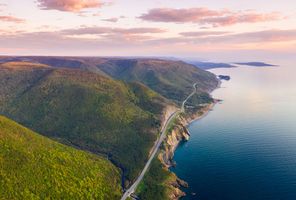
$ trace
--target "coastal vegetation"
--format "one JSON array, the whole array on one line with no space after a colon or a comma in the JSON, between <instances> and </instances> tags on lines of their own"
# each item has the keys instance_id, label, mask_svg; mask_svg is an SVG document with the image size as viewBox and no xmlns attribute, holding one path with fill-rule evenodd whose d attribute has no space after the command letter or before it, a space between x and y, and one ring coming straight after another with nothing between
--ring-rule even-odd
<instances>
[{"instance_id":1,"label":"coastal vegetation","mask_svg":"<svg viewBox=\"0 0 296 200\"><path fill-rule=\"evenodd\" d=\"M111 199L119 199L121 195L120 178L120 171L106 159L95 155L60 144L36 133L0 115L0 199Z\"/></svg>"},{"instance_id":2,"label":"coastal vegetation","mask_svg":"<svg viewBox=\"0 0 296 200\"><path fill-rule=\"evenodd\" d=\"M171 192L172 193L174 189L174 188L171 184L176 181L176 176L172 173L163 167L163 165L158 158L155 158L151 164L151 166L148 172L145 176L142 182L139 186L137 190L138 195L141 200L149 200L153 199L158 200L168 200Z\"/></svg>"}]
</instances>

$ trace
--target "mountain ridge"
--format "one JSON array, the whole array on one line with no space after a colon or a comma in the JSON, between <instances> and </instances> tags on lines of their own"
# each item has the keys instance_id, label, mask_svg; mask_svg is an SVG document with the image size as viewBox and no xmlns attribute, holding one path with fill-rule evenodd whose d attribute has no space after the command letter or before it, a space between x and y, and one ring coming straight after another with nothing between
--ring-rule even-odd
<instances>
[{"instance_id":1,"label":"mountain ridge","mask_svg":"<svg viewBox=\"0 0 296 200\"><path fill-rule=\"evenodd\" d=\"M218 82L215 75L209 72L202 70L195 66L179 60L167 60L156 58L127 58L105 57L64 57L30 56L28 57L8 57L0 58L0 62L15 61L25 61L43 64L58 68L67 68L84 70L96 73L116 79L131 82L131 81L140 82L156 92L180 105L180 104L185 97L191 93L191 87L195 82L199 82L198 89L200 93L207 93L216 88L219 83Z\"/></svg>"}]
</instances>

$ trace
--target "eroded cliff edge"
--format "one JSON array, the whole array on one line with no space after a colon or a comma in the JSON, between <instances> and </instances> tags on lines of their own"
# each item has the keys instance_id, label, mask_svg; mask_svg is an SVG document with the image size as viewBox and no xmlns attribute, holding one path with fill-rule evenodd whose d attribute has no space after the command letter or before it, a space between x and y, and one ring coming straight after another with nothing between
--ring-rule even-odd
<instances>
[{"instance_id":1,"label":"eroded cliff edge","mask_svg":"<svg viewBox=\"0 0 296 200\"><path fill-rule=\"evenodd\" d=\"M149 170L142 182L137 189L136 193L140 199L171 200L176 200L186 195L182 190L184 187L188 187L188 184L184 181L178 178L174 173L170 171L170 167L173 167L175 164L173 160L175 150L176 150L180 142L189 140L190 134L187 127L192 121L197 120L205 116L213 107L218 101L212 98L210 94L214 89L219 87L220 83L218 81L216 87L209 90L203 91L196 88L195 94L191 95L183 102L182 109L179 108L179 113L169 124L166 131L166 137L162 145L156 158L152 162ZM163 113L161 122L163 122L172 111L170 107L172 105L167 105L167 106Z\"/></svg>"},{"instance_id":2,"label":"eroded cliff edge","mask_svg":"<svg viewBox=\"0 0 296 200\"><path fill-rule=\"evenodd\" d=\"M175 164L173 159L175 150L181 142L189 140L190 136L190 133L187 127L191 122L202 118L207 115L207 114L213 107L218 101L215 99L212 103L200 105L197 107L191 108L186 108L185 113L181 113L170 127L168 131L166 139L162 148L158 156L158 158L161 162L164 168L169 171L169 168L174 166ZM168 190L168 194L169 199L175 200L187 195L181 190L183 186L184 187L188 187L188 184L184 181L180 179L171 171L171 181L168 181L169 186L170 190Z\"/></svg>"}]
</instances>

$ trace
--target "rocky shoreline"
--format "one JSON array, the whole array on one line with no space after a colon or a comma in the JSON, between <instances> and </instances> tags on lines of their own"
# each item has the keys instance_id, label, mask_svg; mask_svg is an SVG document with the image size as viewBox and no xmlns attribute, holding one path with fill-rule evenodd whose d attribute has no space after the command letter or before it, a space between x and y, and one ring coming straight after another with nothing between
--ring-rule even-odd
<instances>
[{"instance_id":1,"label":"rocky shoreline","mask_svg":"<svg viewBox=\"0 0 296 200\"><path fill-rule=\"evenodd\" d=\"M214 102L209 104L203 105L198 109L194 111L190 110L184 114L180 114L172 128L168 134L164 142L164 145L159 154L158 158L166 169L169 170L169 168L175 166L175 162L173 161L174 153L178 146L182 141L188 141L190 137L190 133L187 128L189 124L193 122L206 116L212 109L219 100L214 100ZM175 174L171 172L176 179L170 183L171 188L173 188L170 193L169 196L170 199L176 200L186 195L181 189L184 187L188 187L188 184L184 181L178 178Z\"/></svg>"}]
</instances>

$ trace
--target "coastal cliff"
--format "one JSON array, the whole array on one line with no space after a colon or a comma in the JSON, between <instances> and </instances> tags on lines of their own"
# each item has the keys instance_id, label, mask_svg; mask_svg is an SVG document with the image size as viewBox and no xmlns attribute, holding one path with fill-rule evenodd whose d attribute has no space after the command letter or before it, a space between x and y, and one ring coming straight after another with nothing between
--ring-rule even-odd
<instances>
[{"instance_id":1,"label":"coastal cliff","mask_svg":"<svg viewBox=\"0 0 296 200\"><path fill-rule=\"evenodd\" d=\"M173 128L167 136L164 146L164 148L160 153L160 158L165 167L168 168L174 165L174 163L172 159L175 151L181 141L186 141L189 139L190 135L189 131L187 129L184 125L183 123L177 122L179 123L175 124Z\"/></svg>"},{"instance_id":2,"label":"coastal cliff","mask_svg":"<svg viewBox=\"0 0 296 200\"><path fill-rule=\"evenodd\" d=\"M158 158L162 164L165 169L169 171L169 168L175 166L175 163L173 159L175 150L182 141L188 141L190 137L190 133L187 127L191 122L200 119L206 115L213 107L217 102L215 99L214 102L207 104L201 105L197 107L193 108L186 108L185 113L180 114L175 121L171 126L168 131L166 139L162 148L158 156ZM188 184L184 181L180 179L172 172L169 173L171 177L167 183L169 187L168 197L172 200L176 200L186 195L181 189L183 187L188 187Z\"/></svg>"},{"instance_id":3,"label":"coastal cliff","mask_svg":"<svg viewBox=\"0 0 296 200\"><path fill-rule=\"evenodd\" d=\"M189 140L190 136L187 126L193 121L203 117L210 111L217 101L210 96L210 91L203 92L199 91L185 100L186 102L182 105L182 109L179 108L174 104L167 105L165 109L163 110L161 120L162 124L160 128L163 129L164 122L174 113L178 111L177 115L170 121L166 128L166 136L159 150L157 157L152 162L149 170L143 179L143 181L137 189L136 193L139 198L145 200L145 199L166 200L177 200L186 195L182 188L187 188L189 184L179 178L174 173L170 171L170 167L173 167L175 164L173 160L175 150L181 142Z\"/></svg>"},{"instance_id":4,"label":"coastal cliff","mask_svg":"<svg viewBox=\"0 0 296 200\"><path fill-rule=\"evenodd\" d=\"M199 119L205 116L213 107L217 101L215 101L212 103L203 105L197 108L193 109L186 109L186 112L179 115L175 122L170 129L167 135L165 142L164 147L160 153L162 163L168 168L174 166L175 163L174 163L173 159L174 153L180 142L189 140L190 136L190 133L187 127L191 122Z\"/></svg>"}]
</instances>

